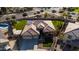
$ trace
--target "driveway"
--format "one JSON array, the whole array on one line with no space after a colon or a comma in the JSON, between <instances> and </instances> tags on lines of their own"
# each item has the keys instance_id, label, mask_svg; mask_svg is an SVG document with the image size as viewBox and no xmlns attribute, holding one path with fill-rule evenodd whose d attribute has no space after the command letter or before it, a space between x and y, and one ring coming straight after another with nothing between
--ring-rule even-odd
<instances>
[{"instance_id":1,"label":"driveway","mask_svg":"<svg viewBox=\"0 0 79 59\"><path fill-rule=\"evenodd\" d=\"M38 39L22 39L20 43L20 50L30 50L34 49L34 45L37 45L38 41Z\"/></svg>"}]
</instances>

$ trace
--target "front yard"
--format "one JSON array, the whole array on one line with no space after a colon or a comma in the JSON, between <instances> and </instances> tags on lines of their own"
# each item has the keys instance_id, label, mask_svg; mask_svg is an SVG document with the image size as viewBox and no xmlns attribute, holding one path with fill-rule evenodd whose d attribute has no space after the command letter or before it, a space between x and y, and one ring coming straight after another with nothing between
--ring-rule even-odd
<instances>
[{"instance_id":1,"label":"front yard","mask_svg":"<svg viewBox=\"0 0 79 59\"><path fill-rule=\"evenodd\" d=\"M52 21L52 23L56 29L57 30L61 28L62 26L63 24L64 26L64 22L60 21Z\"/></svg>"},{"instance_id":2,"label":"front yard","mask_svg":"<svg viewBox=\"0 0 79 59\"><path fill-rule=\"evenodd\" d=\"M73 9L75 10L72 12L78 12L79 14L79 8L78 7Z\"/></svg>"}]
</instances>

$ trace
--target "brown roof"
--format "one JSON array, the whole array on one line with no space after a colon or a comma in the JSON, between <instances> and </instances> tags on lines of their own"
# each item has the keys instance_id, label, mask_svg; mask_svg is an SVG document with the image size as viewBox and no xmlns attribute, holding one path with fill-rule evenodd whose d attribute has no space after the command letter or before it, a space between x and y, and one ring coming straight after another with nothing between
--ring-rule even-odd
<instances>
[{"instance_id":1,"label":"brown roof","mask_svg":"<svg viewBox=\"0 0 79 59\"><path fill-rule=\"evenodd\" d=\"M36 29L36 27L32 24L28 26L26 25L22 33L22 35L30 36L39 35L39 33Z\"/></svg>"},{"instance_id":2,"label":"brown roof","mask_svg":"<svg viewBox=\"0 0 79 59\"><path fill-rule=\"evenodd\" d=\"M43 31L46 32L52 32L54 29L49 26L46 26Z\"/></svg>"},{"instance_id":3,"label":"brown roof","mask_svg":"<svg viewBox=\"0 0 79 59\"><path fill-rule=\"evenodd\" d=\"M37 27L38 24L41 23L45 26L47 26L47 24L43 21L45 20L36 20L32 23Z\"/></svg>"}]
</instances>

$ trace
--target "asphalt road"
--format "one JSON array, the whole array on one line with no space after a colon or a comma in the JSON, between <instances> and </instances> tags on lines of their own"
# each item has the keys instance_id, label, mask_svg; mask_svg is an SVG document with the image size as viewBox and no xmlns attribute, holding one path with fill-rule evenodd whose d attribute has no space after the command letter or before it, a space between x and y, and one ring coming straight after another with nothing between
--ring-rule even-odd
<instances>
[{"instance_id":1,"label":"asphalt road","mask_svg":"<svg viewBox=\"0 0 79 59\"><path fill-rule=\"evenodd\" d=\"M52 15L51 11L54 10L60 11L59 10L62 8L56 8L44 9L43 7L44 11L42 14L42 12L39 14L34 15L34 13L35 13L39 10L40 12L41 8L40 9L38 8L34 8L32 11L24 12L28 14L29 15L25 17L21 16L24 14L22 13L16 13L4 15L0 17L0 22L8 21L5 19L8 17L10 17L11 19L9 20L13 20L12 19L11 16L14 15L15 15L16 19L16 20L20 20L24 19L28 20L29 19L34 20L38 20L38 18L34 19L33 17L37 15L42 15L46 12L50 14L51 15ZM61 20L58 18L53 18L55 19L51 18L49 19L39 18L39 20L44 20L42 19L47 20L56 20L54 19ZM65 19L67 20L74 21L73 19ZM63 19L64 21L64 18Z\"/></svg>"}]
</instances>

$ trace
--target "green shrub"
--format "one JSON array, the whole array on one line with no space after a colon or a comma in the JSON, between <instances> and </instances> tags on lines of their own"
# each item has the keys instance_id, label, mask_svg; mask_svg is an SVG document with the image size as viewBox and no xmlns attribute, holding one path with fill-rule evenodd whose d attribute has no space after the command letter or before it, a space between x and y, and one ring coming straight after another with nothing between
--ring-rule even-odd
<instances>
[{"instance_id":1,"label":"green shrub","mask_svg":"<svg viewBox=\"0 0 79 59\"><path fill-rule=\"evenodd\" d=\"M52 43L52 40L50 38L49 40L45 40L45 42L43 44L44 47L51 47Z\"/></svg>"},{"instance_id":2,"label":"green shrub","mask_svg":"<svg viewBox=\"0 0 79 59\"><path fill-rule=\"evenodd\" d=\"M52 23L56 29L57 30L59 30L64 24L64 22L60 21L52 21Z\"/></svg>"},{"instance_id":3,"label":"green shrub","mask_svg":"<svg viewBox=\"0 0 79 59\"><path fill-rule=\"evenodd\" d=\"M16 28L16 30L22 30L27 23L27 21L25 20L20 20L22 21L18 21L14 24L14 28Z\"/></svg>"}]
</instances>

